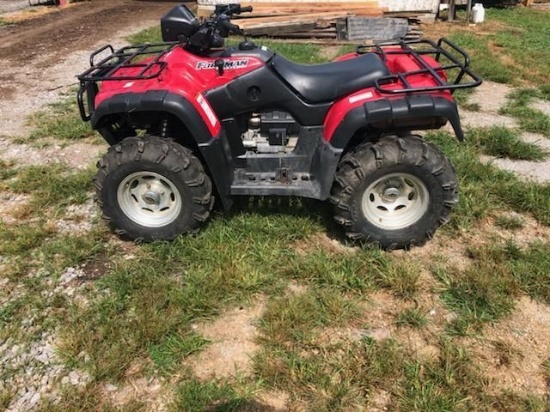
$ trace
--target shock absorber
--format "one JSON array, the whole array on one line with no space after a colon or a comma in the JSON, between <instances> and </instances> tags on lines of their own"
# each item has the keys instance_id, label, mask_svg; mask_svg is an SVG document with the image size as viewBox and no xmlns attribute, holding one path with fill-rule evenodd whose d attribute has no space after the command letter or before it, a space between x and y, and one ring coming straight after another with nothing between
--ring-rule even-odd
<instances>
[{"instance_id":1,"label":"shock absorber","mask_svg":"<svg viewBox=\"0 0 550 412\"><path fill-rule=\"evenodd\" d=\"M162 138L166 138L170 135L168 134L169 128L169 124L168 119L165 118L161 120L159 130L159 136Z\"/></svg>"}]
</instances>

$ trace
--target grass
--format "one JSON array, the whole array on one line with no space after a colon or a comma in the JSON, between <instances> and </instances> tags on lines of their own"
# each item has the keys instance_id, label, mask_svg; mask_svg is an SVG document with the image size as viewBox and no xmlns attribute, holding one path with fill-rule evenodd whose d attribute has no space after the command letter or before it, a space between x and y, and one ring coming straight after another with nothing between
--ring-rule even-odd
<instances>
[{"instance_id":1,"label":"grass","mask_svg":"<svg viewBox=\"0 0 550 412\"><path fill-rule=\"evenodd\" d=\"M457 143L455 138L446 132L433 132L427 134L426 138L438 144L452 160L457 172L461 193L459 204L454 213L449 229L464 228L470 227L484 217L509 208L518 213L531 213L541 224L550 225L550 184L539 184L532 182L524 182L512 173L498 169L490 164L483 163L479 159L481 152L480 148L473 142Z\"/></svg>"},{"instance_id":2,"label":"grass","mask_svg":"<svg viewBox=\"0 0 550 412\"><path fill-rule=\"evenodd\" d=\"M438 24L431 28L426 28L427 35L439 36L443 34L468 51L472 59L472 66L484 79L502 83L517 85L528 83L541 84L547 83L547 68L550 64L550 35L546 12L525 8L516 7L503 9L491 8L486 10L486 20L484 24L473 27L458 25L442 27Z\"/></svg>"},{"instance_id":3,"label":"grass","mask_svg":"<svg viewBox=\"0 0 550 412\"><path fill-rule=\"evenodd\" d=\"M534 144L524 142L515 131L501 126L494 126L490 128L472 128L468 130L466 137L469 141L480 149L485 154L501 158L507 158L515 160L521 160L538 161L545 160L548 156L548 152Z\"/></svg>"},{"instance_id":4,"label":"grass","mask_svg":"<svg viewBox=\"0 0 550 412\"><path fill-rule=\"evenodd\" d=\"M8 214L19 217L16 224L0 223L0 321L0 344L11 338L18 345L27 345L47 331L55 334L55 347L65 369L89 372L91 380L84 388L65 387L57 404L42 399L39 411L139 411L160 398L159 391L139 396L115 407L106 395L105 385L129 386L137 379L158 382L168 410L203 411L274 410L262 395L273 392L283 394L289 410L334 411L381 409L400 411L544 411L546 398L525 392L503 391L491 382L479 365L479 355L468 351L463 335L475 342L486 342L485 326L505 321L525 294L544 304L550 304L549 239L528 243L491 237L495 234L523 239L531 234L532 218L539 224L538 233L545 233L550 223L550 185L526 182L479 160L480 154L535 160L542 152L522 143L511 129L470 129L466 143L460 144L446 132L432 132L426 137L439 145L455 164L460 181L461 200L451 221L426 248L408 253L386 253L376 249L349 247L341 237L326 238L333 230L323 209L295 199L259 199L224 216L216 214L198 235L180 237L174 241L135 246L108 234L105 226L95 221L91 232L65 234L54 224L68 209L90 199L92 170L70 171L63 165L16 167L9 162L0 162L2 189L7 195L26 194L26 206ZM229 308L256 308L260 301L265 309L256 323L258 352L252 353L252 374L198 380L192 367L193 356L211 344L194 326L215 318ZM65 101L44 113L33 139L39 143L45 135L60 140L87 138L85 132L63 116L64 111L74 114L74 106ZM475 41L466 33L458 33L469 41L489 76L514 83L518 71L514 61L504 64L490 53L509 53L494 47L494 38ZM292 59L306 63L322 61L320 46L262 41ZM520 353L498 341L493 346L499 362L512 373L521 370ZM524 106L534 98L548 99L550 87L520 92L512 100ZM85 277L64 286L57 281L68 266L85 271ZM18 388L13 384L0 391L0 407L8 407ZM549 359L542 359L540 370L528 370L528 377L549 376ZM365 336L367 330L386 328L390 338L377 340ZM464 265L458 265L448 254L436 260L439 249L449 245ZM160 35L156 29L132 38L137 44ZM25 374L2 365L1 380ZM440 305L457 317L451 322L439 319ZM373 307L371 300L391 297L386 306ZM426 353L410 344L415 337L429 349ZM29 331L21 327L33 315L36 328ZM503 21L506 17L490 10L489 16ZM540 70L535 62L531 68L535 80ZM457 96L464 108L468 94ZM68 288L76 288L73 297L65 294Z\"/></svg>"},{"instance_id":5,"label":"grass","mask_svg":"<svg viewBox=\"0 0 550 412\"><path fill-rule=\"evenodd\" d=\"M536 243L523 250L511 241L503 245L499 244L472 248L470 252L474 263L465 270L436 268L434 273L445 286L442 297L449 308L457 313L458 317L451 326L451 332L461 334L470 334L474 332L478 332L483 324L489 322L495 322L510 314L514 307L515 298L522 292L541 302L550 303L550 273L548 269L550 262L548 254L550 245L546 243Z\"/></svg>"},{"instance_id":6,"label":"grass","mask_svg":"<svg viewBox=\"0 0 550 412\"><path fill-rule=\"evenodd\" d=\"M56 102L49 104L46 109L37 112L29 118L28 124L34 128L27 140L38 144L45 142L47 143L49 138L67 142L82 140L95 136L95 132L91 129L88 122L83 122L80 116L74 94ZM87 139L92 143L99 143L99 139Z\"/></svg>"},{"instance_id":7,"label":"grass","mask_svg":"<svg viewBox=\"0 0 550 412\"><path fill-rule=\"evenodd\" d=\"M15 193L29 194L32 196L31 207L41 209L53 206L60 207L64 207L70 204L83 204L90 196L90 192L92 188L92 179L93 171L89 168L71 173L67 171L67 167L62 164L54 164L50 165L29 166L21 169L17 172L17 176L8 185L9 189Z\"/></svg>"},{"instance_id":8,"label":"grass","mask_svg":"<svg viewBox=\"0 0 550 412\"><path fill-rule=\"evenodd\" d=\"M495 224L503 229L508 230L516 231L522 229L524 226L524 219L520 215L512 216L503 216L501 215L496 217Z\"/></svg>"},{"instance_id":9,"label":"grass","mask_svg":"<svg viewBox=\"0 0 550 412\"><path fill-rule=\"evenodd\" d=\"M418 308L410 308L406 309L399 314L396 320L396 324L399 326L407 326L416 328L420 328L426 325L427 321L426 316L424 312Z\"/></svg>"},{"instance_id":10,"label":"grass","mask_svg":"<svg viewBox=\"0 0 550 412\"><path fill-rule=\"evenodd\" d=\"M533 133L539 133L550 138L550 116L537 109L530 107L530 103L535 99L550 100L547 89L543 87L538 89L528 88L522 88L514 90L508 97L508 103L501 109L500 114L509 115L515 117L519 120L521 129Z\"/></svg>"}]
</instances>

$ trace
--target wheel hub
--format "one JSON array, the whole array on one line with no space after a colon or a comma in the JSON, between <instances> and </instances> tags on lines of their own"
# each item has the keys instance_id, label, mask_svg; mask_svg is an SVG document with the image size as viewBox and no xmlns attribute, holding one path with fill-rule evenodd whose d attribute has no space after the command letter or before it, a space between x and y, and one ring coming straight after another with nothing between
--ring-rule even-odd
<instances>
[{"instance_id":1,"label":"wheel hub","mask_svg":"<svg viewBox=\"0 0 550 412\"><path fill-rule=\"evenodd\" d=\"M368 186L363 195L362 202L362 210L367 220L376 226L388 230L398 230L416 223L424 214L428 209L430 199L428 191L425 185L418 177L405 173L394 173L378 179Z\"/></svg>"},{"instance_id":2,"label":"wheel hub","mask_svg":"<svg viewBox=\"0 0 550 412\"><path fill-rule=\"evenodd\" d=\"M387 202L394 202L398 199L400 192L399 188L395 187L388 187L379 195Z\"/></svg>"},{"instance_id":3,"label":"wheel hub","mask_svg":"<svg viewBox=\"0 0 550 412\"><path fill-rule=\"evenodd\" d=\"M177 218L181 211L182 205L181 195L175 185L167 178L159 174L152 172L143 171L131 174L124 179L120 184L117 193L117 197L120 208L128 218L143 226L150 227L160 227L171 223Z\"/></svg>"}]
</instances>

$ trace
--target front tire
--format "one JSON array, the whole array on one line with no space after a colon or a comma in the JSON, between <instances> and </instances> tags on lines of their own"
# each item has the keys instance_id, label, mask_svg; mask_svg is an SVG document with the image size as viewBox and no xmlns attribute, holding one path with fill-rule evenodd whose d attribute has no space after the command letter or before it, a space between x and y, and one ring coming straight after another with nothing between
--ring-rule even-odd
<instances>
[{"instance_id":1,"label":"front tire","mask_svg":"<svg viewBox=\"0 0 550 412\"><path fill-rule=\"evenodd\" d=\"M458 182L451 162L436 146L416 136L402 137L385 137L375 143L363 143L343 157L339 165L331 194L331 201L335 207L335 220L344 227L347 236L355 240L377 244L386 249L407 249L416 245L422 245L432 237L437 228L448 221L451 210L458 202Z\"/></svg>"},{"instance_id":2,"label":"front tire","mask_svg":"<svg viewBox=\"0 0 550 412\"><path fill-rule=\"evenodd\" d=\"M153 136L130 137L111 147L98 163L98 171L95 178L96 195L105 219L116 234L138 241L171 240L180 234L196 231L202 222L206 221L213 206L211 181L205 173L201 163L189 150L172 141Z\"/></svg>"}]
</instances>

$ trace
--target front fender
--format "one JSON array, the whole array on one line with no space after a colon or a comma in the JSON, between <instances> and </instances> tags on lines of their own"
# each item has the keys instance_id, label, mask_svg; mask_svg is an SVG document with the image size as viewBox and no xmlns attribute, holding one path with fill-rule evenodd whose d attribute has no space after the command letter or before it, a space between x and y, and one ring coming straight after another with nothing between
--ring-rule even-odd
<instances>
[{"instance_id":1,"label":"front fender","mask_svg":"<svg viewBox=\"0 0 550 412\"><path fill-rule=\"evenodd\" d=\"M224 206L229 207L231 203L229 195L232 181L233 159L224 132L214 114L202 96L198 96L196 105L180 95L160 90L141 93L129 93L117 94L100 102L91 116L91 124L94 129L104 130L110 120L110 115L117 114L130 114L135 115L141 112L157 112L168 113L176 117L188 130L196 144L203 159ZM102 133L109 144L114 145L118 140L108 133Z\"/></svg>"}]
</instances>

